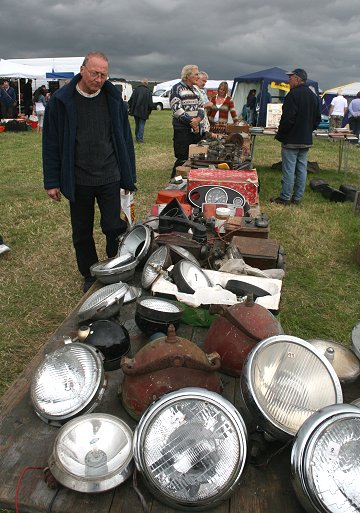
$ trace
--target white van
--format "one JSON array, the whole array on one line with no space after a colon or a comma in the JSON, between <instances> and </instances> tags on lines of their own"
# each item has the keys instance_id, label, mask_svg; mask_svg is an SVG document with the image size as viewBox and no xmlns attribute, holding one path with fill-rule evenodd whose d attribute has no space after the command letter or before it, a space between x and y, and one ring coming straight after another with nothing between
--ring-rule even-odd
<instances>
[{"instance_id":1,"label":"white van","mask_svg":"<svg viewBox=\"0 0 360 513\"><path fill-rule=\"evenodd\" d=\"M128 102L132 94L133 90L131 83L122 81L111 81L112 84L121 92L123 100L126 102Z\"/></svg>"},{"instance_id":2,"label":"white van","mask_svg":"<svg viewBox=\"0 0 360 513\"><path fill-rule=\"evenodd\" d=\"M163 90L165 89L160 89L154 92L152 97L152 101L155 109L157 110L170 109L170 99L171 87L170 89Z\"/></svg>"}]
</instances>

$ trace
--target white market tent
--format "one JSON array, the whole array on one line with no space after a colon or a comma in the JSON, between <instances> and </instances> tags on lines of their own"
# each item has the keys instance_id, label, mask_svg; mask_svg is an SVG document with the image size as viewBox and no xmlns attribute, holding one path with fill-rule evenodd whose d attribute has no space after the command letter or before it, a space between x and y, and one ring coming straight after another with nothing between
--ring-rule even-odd
<instances>
[{"instance_id":1,"label":"white market tent","mask_svg":"<svg viewBox=\"0 0 360 513\"><path fill-rule=\"evenodd\" d=\"M46 69L44 67L36 66L32 66L16 63L10 60L0 59L0 77L14 78L18 79L19 78L45 78L46 73Z\"/></svg>"},{"instance_id":2,"label":"white market tent","mask_svg":"<svg viewBox=\"0 0 360 513\"><path fill-rule=\"evenodd\" d=\"M181 80L179 77L178 79L176 79L160 83L154 86L153 92L155 92L159 90L165 90L170 89L170 88ZM228 83L229 87L229 91L231 91L233 86L233 80L208 80L205 87L207 89L217 89L219 85L222 81L226 81Z\"/></svg>"},{"instance_id":3,"label":"white market tent","mask_svg":"<svg viewBox=\"0 0 360 513\"><path fill-rule=\"evenodd\" d=\"M10 60L0 59L0 77L7 78L18 79L22 78L41 79L45 78L46 72L45 68L38 66L33 66L17 63ZM18 85L18 95L19 109L21 104L20 99L20 85Z\"/></svg>"},{"instance_id":4,"label":"white market tent","mask_svg":"<svg viewBox=\"0 0 360 513\"><path fill-rule=\"evenodd\" d=\"M342 91L343 96L347 99L348 103L355 98L357 94L360 90L360 82L354 82L349 84L338 86L327 90L323 92L322 97L322 113L328 114L329 107L333 98L337 95L338 91ZM343 120L347 123L347 118Z\"/></svg>"},{"instance_id":5,"label":"white market tent","mask_svg":"<svg viewBox=\"0 0 360 513\"><path fill-rule=\"evenodd\" d=\"M76 74L80 71L80 67L85 57L56 57L54 58L38 58L16 59L10 59L15 63L24 65L40 67L45 69L45 73L49 73L51 72L55 73L68 72Z\"/></svg>"}]
</instances>

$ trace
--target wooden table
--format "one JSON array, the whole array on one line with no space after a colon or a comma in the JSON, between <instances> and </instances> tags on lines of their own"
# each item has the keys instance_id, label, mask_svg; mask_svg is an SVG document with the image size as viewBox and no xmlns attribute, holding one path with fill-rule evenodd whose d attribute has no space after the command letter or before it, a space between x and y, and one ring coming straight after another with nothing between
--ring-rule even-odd
<instances>
[{"instance_id":1,"label":"wooden table","mask_svg":"<svg viewBox=\"0 0 360 513\"><path fill-rule=\"evenodd\" d=\"M40 420L34 413L29 396L29 388L34 370L45 354L61 346L63 335L75 336L78 326L76 314L77 307L57 330L31 362L24 372L3 397L0 403L0 455L1 461L0 484L0 508L14 509L15 493L18 478L26 466L46 467L58 429L50 426ZM247 463L239 485L231 498L210 511L217 513L304 513L295 496L290 481L290 449L289 447L271 460L269 464L258 466ZM131 478L123 485L104 493L91 495L76 492L61 487L50 510L55 513L143 513L142 505L134 491ZM43 480L42 471L27 471L21 482L19 497L19 509L21 513L45 512L54 496L55 491L50 489ZM123 409L117 393L119 384L122 379L122 371L118 370L108 373L108 385L102 401L95 411L121 416L133 429L136 423ZM135 303L123 305L120 315L121 320L130 333L133 354L147 341L134 322ZM241 408L239 396L239 384L237 379L222 375L225 397ZM138 485L144 496L151 513L168 513L176 510L163 505L150 495L140 477ZM181 325L179 334L201 345L206 329ZM358 387L352 387L348 399L356 399ZM277 445L269 446L269 452L275 452ZM86 297L94 290L94 286L88 293ZM261 459L265 460L267 455L262 455Z\"/></svg>"}]
</instances>

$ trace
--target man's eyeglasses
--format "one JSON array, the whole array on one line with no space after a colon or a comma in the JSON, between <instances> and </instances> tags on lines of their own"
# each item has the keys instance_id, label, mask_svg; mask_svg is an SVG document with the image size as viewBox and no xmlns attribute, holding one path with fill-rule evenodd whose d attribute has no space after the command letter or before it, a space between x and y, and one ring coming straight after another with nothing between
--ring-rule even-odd
<instances>
[{"instance_id":1,"label":"man's eyeglasses","mask_svg":"<svg viewBox=\"0 0 360 513\"><path fill-rule=\"evenodd\" d=\"M86 65L83 65L87 70L91 78L95 78L99 77L103 80L106 80L108 78L108 74L103 73L95 71L92 71L88 69Z\"/></svg>"}]
</instances>

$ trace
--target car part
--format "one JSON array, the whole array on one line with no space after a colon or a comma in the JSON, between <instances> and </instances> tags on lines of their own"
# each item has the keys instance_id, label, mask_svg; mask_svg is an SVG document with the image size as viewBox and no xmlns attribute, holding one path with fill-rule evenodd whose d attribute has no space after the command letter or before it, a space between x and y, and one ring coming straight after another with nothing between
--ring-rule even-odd
<instances>
[{"instance_id":1,"label":"car part","mask_svg":"<svg viewBox=\"0 0 360 513\"><path fill-rule=\"evenodd\" d=\"M151 246L153 239L153 230L147 225L142 225L138 224L140 225L135 225L132 229L123 236L120 242L118 252L118 257L123 255L129 253L137 260L138 264L140 264L145 261L148 256Z\"/></svg>"},{"instance_id":2,"label":"car part","mask_svg":"<svg viewBox=\"0 0 360 513\"><path fill-rule=\"evenodd\" d=\"M108 284L124 282L132 278L135 273L135 269L139 262L129 253L125 253L112 259L108 259L104 261L98 262L92 265L90 269L91 275L96 277L102 284Z\"/></svg>"},{"instance_id":3,"label":"car part","mask_svg":"<svg viewBox=\"0 0 360 513\"><path fill-rule=\"evenodd\" d=\"M160 275L164 273L171 264L170 250L169 250L168 246L164 245L155 250L149 257L145 264L144 264L141 281L142 288L146 290L151 288L152 285Z\"/></svg>"},{"instance_id":4,"label":"car part","mask_svg":"<svg viewBox=\"0 0 360 513\"><path fill-rule=\"evenodd\" d=\"M221 356L221 368L224 373L234 376L240 376L242 372L245 359L248 354L259 341L274 335L278 335L283 333L281 325L277 319L265 308L257 304L256 305L250 297L246 302L236 304L228 308L211 306L211 313L219 313L222 315L213 321L209 329L204 342L204 350L210 353L216 351Z\"/></svg>"},{"instance_id":5,"label":"car part","mask_svg":"<svg viewBox=\"0 0 360 513\"><path fill-rule=\"evenodd\" d=\"M294 436L305 421L316 411L330 404L342 403L343 397L339 380L333 368L325 356L324 356L308 342L299 338L287 335L278 335L259 342L248 355L244 365L241 381L241 389L246 404L260 428L275 439L287 440Z\"/></svg>"},{"instance_id":6,"label":"car part","mask_svg":"<svg viewBox=\"0 0 360 513\"><path fill-rule=\"evenodd\" d=\"M240 479L245 463L247 451L247 431L242 418L233 405L218 394L199 388L186 388L167 394L150 406L141 419L134 433L134 457L137 468L142 473L148 487L157 498L169 505L181 509L188 508L194 510L202 509L208 511L231 494Z\"/></svg>"},{"instance_id":7,"label":"car part","mask_svg":"<svg viewBox=\"0 0 360 513\"><path fill-rule=\"evenodd\" d=\"M360 511L360 496L359 485L360 463L360 410L355 406L346 404L340 405L329 405L310 416L300 428L294 440L291 455L291 477L296 494L306 511L310 513L355 513Z\"/></svg>"},{"instance_id":8,"label":"car part","mask_svg":"<svg viewBox=\"0 0 360 513\"><path fill-rule=\"evenodd\" d=\"M97 414L89 414L70 421L59 430L55 440L49 462L49 469L57 481L66 487L79 492L94 493L103 492L119 485L131 476L134 466L132 455L133 434L127 423L112 415L101 413Z\"/></svg>"},{"instance_id":9,"label":"car part","mask_svg":"<svg viewBox=\"0 0 360 513\"><path fill-rule=\"evenodd\" d=\"M325 355L332 365L341 383L346 384L354 381L360 376L360 362L356 355L348 348L336 342L318 339L313 339L308 341Z\"/></svg>"},{"instance_id":10,"label":"car part","mask_svg":"<svg viewBox=\"0 0 360 513\"><path fill-rule=\"evenodd\" d=\"M179 291L185 293L192 294L198 289L212 286L211 281L200 267L191 262L187 260L181 260L177 263L176 263L171 273L171 275Z\"/></svg>"},{"instance_id":11,"label":"car part","mask_svg":"<svg viewBox=\"0 0 360 513\"><path fill-rule=\"evenodd\" d=\"M120 359L129 353L131 347L129 334L125 327L117 323L110 320L97 320L87 326L81 326L79 329L79 339L81 338L87 344L98 349L104 357L104 367L106 371L114 370L120 368Z\"/></svg>"},{"instance_id":12,"label":"car part","mask_svg":"<svg viewBox=\"0 0 360 513\"><path fill-rule=\"evenodd\" d=\"M78 317L80 321L88 320L92 319L93 320L108 319L118 313L124 300L125 295L128 289L127 285L120 283L109 284L96 291L89 296L80 307L78 313Z\"/></svg>"},{"instance_id":13,"label":"car part","mask_svg":"<svg viewBox=\"0 0 360 513\"><path fill-rule=\"evenodd\" d=\"M63 347L47 354L36 370L33 377L30 391L30 395L35 412L44 422L58 426L76 416L91 412L97 406L103 395L106 383L103 365L103 357L98 349L78 342L68 343Z\"/></svg>"},{"instance_id":14,"label":"car part","mask_svg":"<svg viewBox=\"0 0 360 513\"><path fill-rule=\"evenodd\" d=\"M171 323L178 329L183 311L182 306L178 303L160 298L148 297L143 297L137 301L135 315L135 321L138 327L147 335L151 335L157 332L161 332L166 333L169 326Z\"/></svg>"},{"instance_id":15,"label":"car part","mask_svg":"<svg viewBox=\"0 0 360 513\"><path fill-rule=\"evenodd\" d=\"M121 362L121 368L124 373L124 379L122 385L122 401L125 408L132 417L138 420L143 412L154 400L159 398L169 391L185 387L193 386L200 387L217 392L221 392L222 387L219 375L215 372L220 366L220 358L217 353L207 354L194 343L184 338L176 336L174 325L170 325L166 334L154 333L155 338L138 351L133 359L124 357Z\"/></svg>"}]
</instances>

